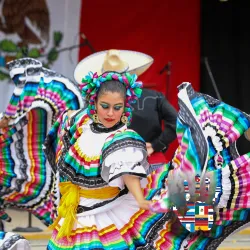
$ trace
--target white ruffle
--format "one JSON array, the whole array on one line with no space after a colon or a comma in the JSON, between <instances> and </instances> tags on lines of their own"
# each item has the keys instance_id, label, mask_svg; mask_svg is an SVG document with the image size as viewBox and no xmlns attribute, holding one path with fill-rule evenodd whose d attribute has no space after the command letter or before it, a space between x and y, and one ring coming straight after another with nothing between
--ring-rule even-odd
<instances>
[{"instance_id":1,"label":"white ruffle","mask_svg":"<svg viewBox=\"0 0 250 250\"><path fill-rule=\"evenodd\" d=\"M227 204L230 198L232 193L232 189L230 177L231 173L229 166L227 164L222 170L222 181L221 179L222 187L222 194L219 201L217 206L218 208L222 208L227 207Z\"/></svg>"},{"instance_id":2,"label":"white ruffle","mask_svg":"<svg viewBox=\"0 0 250 250\"><path fill-rule=\"evenodd\" d=\"M124 184L123 180L121 176L125 174L128 174L140 176L146 176L146 171L149 165L146 159L147 155L145 150L145 152L141 149L133 147L128 147L126 148L120 149L114 152L107 156L102 165L102 170L101 175L104 180L109 183L110 186L116 186L122 189L124 188Z\"/></svg>"},{"instance_id":3,"label":"white ruffle","mask_svg":"<svg viewBox=\"0 0 250 250\"><path fill-rule=\"evenodd\" d=\"M101 230L111 225L115 225L119 229L123 227L127 224L131 217L140 209L136 201L131 193L128 193L105 205L94 209L85 211L76 215L77 220L74 226L74 231L78 228L82 228L82 225L90 227L94 225L97 227L97 230ZM64 223L64 217L59 222L60 226ZM82 205L87 205L82 201L79 203Z\"/></svg>"},{"instance_id":4,"label":"white ruffle","mask_svg":"<svg viewBox=\"0 0 250 250\"><path fill-rule=\"evenodd\" d=\"M14 233L10 232L7 232L2 240L1 238L0 241L0 250L2 246L3 247L10 250L30 250L31 248L28 240L24 239L18 239L16 242L16 240L18 237L18 235Z\"/></svg>"},{"instance_id":5,"label":"white ruffle","mask_svg":"<svg viewBox=\"0 0 250 250\"><path fill-rule=\"evenodd\" d=\"M204 132L207 137L210 136L213 144L215 148L218 152L221 152L223 150L223 146L221 140L220 142L220 137L216 136L217 132L212 127L208 126L204 128L206 129L205 130Z\"/></svg>"}]
</instances>

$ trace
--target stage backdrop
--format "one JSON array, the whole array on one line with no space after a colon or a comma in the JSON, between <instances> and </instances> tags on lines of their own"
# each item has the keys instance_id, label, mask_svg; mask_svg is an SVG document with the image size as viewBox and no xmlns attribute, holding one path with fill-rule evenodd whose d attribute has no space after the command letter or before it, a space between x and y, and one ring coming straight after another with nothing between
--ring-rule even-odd
<instances>
[{"instance_id":1,"label":"stage backdrop","mask_svg":"<svg viewBox=\"0 0 250 250\"><path fill-rule=\"evenodd\" d=\"M110 49L123 49L134 50L146 53L150 55L155 59L154 63L149 70L140 77L145 85L168 94L167 96L170 102L177 108L177 86L184 81L191 82L197 91L199 88L200 46L200 0L195 0L191 1L187 0L181 0L177 1L169 0L150 0L141 1L129 0L118 3L116 0L103 1L99 0L82 0L81 19L80 30L86 37L96 51L100 51ZM89 47L83 47L79 52L79 60L85 57L91 53ZM171 73L168 80L166 72L159 74L162 68L171 61ZM166 89L167 83L169 87Z\"/></svg>"},{"instance_id":2,"label":"stage backdrop","mask_svg":"<svg viewBox=\"0 0 250 250\"><path fill-rule=\"evenodd\" d=\"M51 68L72 79L73 70L79 60L91 54L93 50L98 51L110 49L124 49L140 51L151 55L155 61L149 70L140 77L144 85L163 92L172 104L177 108L177 86L184 81L188 81L192 83L195 89L199 89L200 41L199 37L200 19L200 0L186 0L173 1L169 0L147 0L141 1L129 0L122 2L111 0L107 1L97 0L31 0L15 1L5 0L0 2L0 111L4 109L9 99L13 86L7 84L5 78L5 64L7 60L23 56L25 51L18 48L28 46L27 55L42 59L45 63L49 63ZM57 54L56 51L86 41L86 36L91 46L84 46L80 48L79 53L77 48ZM158 73L168 64L171 64L168 76L165 70L162 75ZM46 55L51 52L49 61Z\"/></svg>"},{"instance_id":3,"label":"stage backdrop","mask_svg":"<svg viewBox=\"0 0 250 250\"><path fill-rule=\"evenodd\" d=\"M146 85L156 85L152 87L165 93L167 81L166 73L160 75L159 73L169 61L172 63L170 79L170 85L168 90L168 99L177 107L176 87L183 81L189 81L194 85L195 89L199 88L200 45L200 0L195 0L191 1L185 0L174 1L170 0L150 0L141 1L129 0L119 3L115 0L104 1L98 0L82 0L81 19L81 32L84 33L96 51L111 49L123 49L134 50L146 53L152 56L156 60L152 66L141 78ZM90 54L90 48L84 47L80 51L79 60Z\"/></svg>"},{"instance_id":4,"label":"stage backdrop","mask_svg":"<svg viewBox=\"0 0 250 250\"><path fill-rule=\"evenodd\" d=\"M201 90L208 94L216 97L216 93L213 86L209 73L204 62L205 57L208 60L211 72L217 85L218 90L222 100L227 103L250 114L250 72L249 67L250 51L249 12L248 1L230 1L222 2L215 0L211 0L207 1L203 0L202 2L201 11L202 15L201 22L202 29L201 34L201 54L203 63L201 69ZM238 141L237 144L240 155L250 151L250 142L246 140L243 135Z\"/></svg>"}]
</instances>

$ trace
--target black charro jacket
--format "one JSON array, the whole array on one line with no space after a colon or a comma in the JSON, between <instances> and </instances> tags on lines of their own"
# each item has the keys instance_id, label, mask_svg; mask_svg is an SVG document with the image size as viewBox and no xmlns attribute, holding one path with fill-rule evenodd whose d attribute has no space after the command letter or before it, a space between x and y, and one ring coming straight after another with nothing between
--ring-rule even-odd
<instances>
[{"instance_id":1,"label":"black charro jacket","mask_svg":"<svg viewBox=\"0 0 250 250\"><path fill-rule=\"evenodd\" d=\"M132 105L133 109L132 116L132 121L129 127L134 130L143 137L146 142L150 142L155 152L165 152L170 144L176 137L176 128L177 112L173 106L168 102L162 93L152 90L147 89L143 89L141 97L137 102L137 103ZM162 131L162 120L164 123L164 128Z\"/></svg>"}]
</instances>

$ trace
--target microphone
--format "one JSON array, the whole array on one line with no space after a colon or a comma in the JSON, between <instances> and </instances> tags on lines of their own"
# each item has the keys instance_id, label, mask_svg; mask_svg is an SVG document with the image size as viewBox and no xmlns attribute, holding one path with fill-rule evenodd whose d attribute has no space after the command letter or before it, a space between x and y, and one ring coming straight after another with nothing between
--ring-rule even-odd
<instances>
[{"instance_id":1,"label":"microphone","mask_svg":"<svg viewBox=\"0 0 250 250\"><path fill-rule=\"evenodd\" d=\"M167 80L166 85L166 92L165 94L168 99L168 96L170 92L170 82L171 68L172 62L169 61L160 71L159 73L160 75L164 73L166 70L166 82Z\"/></svg>"},{"instance_id":2,"label":"microphone","mask_svg":"<svg viewBox=\"0 0 250 250\"><path fill-rule=\"evenodd\" d=\"M159 74L161 74L165 72L166 71L169 76L171 73L171 67L172 63L170 62L169 62L160 70Z\"/></svg>"},{"instance_id":3,"label":"microphone","mask_svg":"<svg viewBox=\"0 0 250 250\"><path fill-rule=\"evenodd\" d=\"M84 39L83 40L87 39L86 35L83 33L82 32L80 36L82 36L80 37Z\"/></svg>"},{"instance_id":4,"label":"microphone","mask_svg":"<svg viewBox=\"0 0 250 250\"><path fill-rule=\"evenodd\" d=\"M84 41L85 40L81 45L83 46L87 45L93 54L94 53L96 52L94 48L89 41L84 33L81 33L80 37L81 35L81 39L82 37Z\"/></svg>"}]
</instances>

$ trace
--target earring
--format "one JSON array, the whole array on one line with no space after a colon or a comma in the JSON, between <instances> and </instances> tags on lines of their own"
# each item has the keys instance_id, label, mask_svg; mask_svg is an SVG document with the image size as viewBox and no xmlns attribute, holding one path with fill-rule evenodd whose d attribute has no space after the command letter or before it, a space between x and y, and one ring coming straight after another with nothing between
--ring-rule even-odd
<instances>
[{"instance_id":1,"label":"earring","mask_svg":"<svg viewBox=\"0 0 250 250\"><path fill-rule=\"evenodd\" d=\"M128 117L123 114L121 117L121 122L125 124L126 126L128 122Z\"/></svg>"},{"instance_id":2,"label":"earring","mask_svg":"<svg viewBox=\"0 0 250 250\"><path fill-rule=\"evenodd\" d=\"M92 115L92 118L95 123L98 123L99 121L97 114L96 113Z\"/></svg>"}]
</instances>

